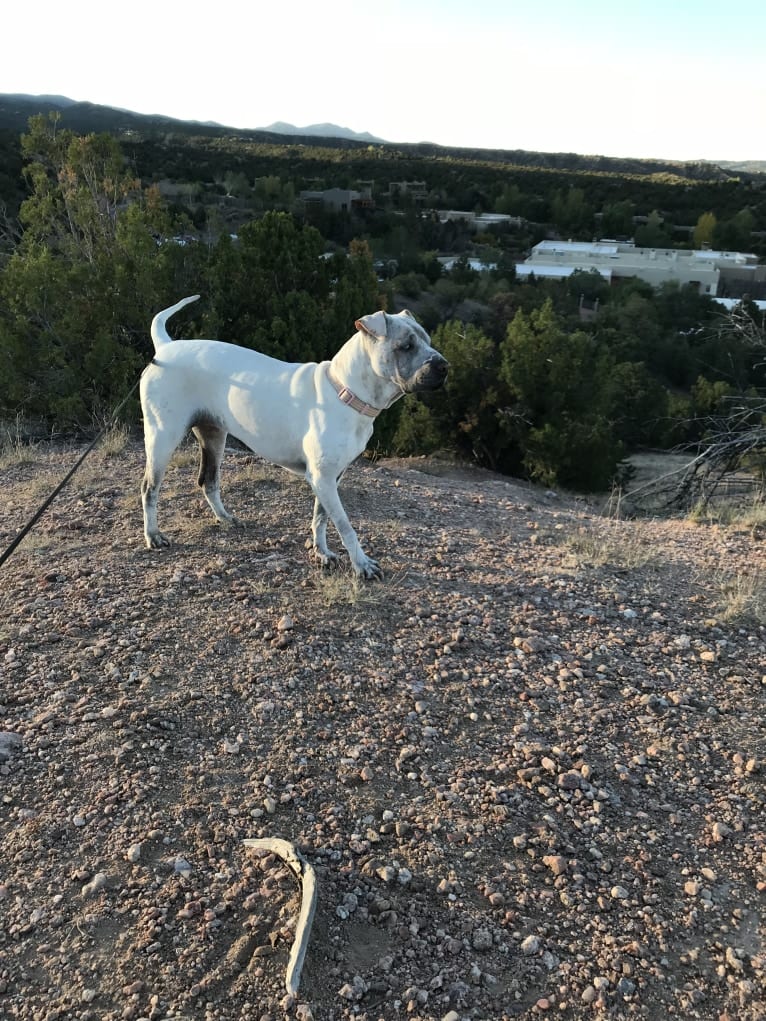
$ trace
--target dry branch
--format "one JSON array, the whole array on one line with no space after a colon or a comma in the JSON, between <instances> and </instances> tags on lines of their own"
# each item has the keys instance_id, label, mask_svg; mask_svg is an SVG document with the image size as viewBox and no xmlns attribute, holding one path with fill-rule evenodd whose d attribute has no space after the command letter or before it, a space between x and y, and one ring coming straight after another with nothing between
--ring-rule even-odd
<instances>
[{"instance_id":1,"label":"dry branch","mask_svg":"<svg viewBox=\"0 0 766 1021\"><path fill-rule=\"evenodd\" d=\"M242 841L247 847L266 850L278 856L289 867L301 884L301 904L293 943L289 957L285 975L285 984L288 995L297 995L303 965L316 906L317 892L315 871L292 842L279 838L252 838Z\"/></svg>"}]
</instances>

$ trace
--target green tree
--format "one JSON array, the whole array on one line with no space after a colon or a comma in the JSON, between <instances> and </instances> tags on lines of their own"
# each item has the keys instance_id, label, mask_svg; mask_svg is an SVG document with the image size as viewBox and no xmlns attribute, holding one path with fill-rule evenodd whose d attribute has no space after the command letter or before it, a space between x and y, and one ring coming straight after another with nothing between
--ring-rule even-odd
<instances>
[{"instance_id":1,"label":"green tree","mask_svg":"<svg viewBox=\"0 0 766 1021\"><path fill-rule=\"evenodd\" d=\"M331 339L349 338L354 331L354 323L362 316L377 310L384 305L373 263L372 253L366 240L354 239L351 243L347 254L342 254L336 257L331 268L335 281L330 330Z\"/></svg>"},{"instance_id":2,"label":"green tree","mask_svg":"<svg viewBox=\"0 0 766 1021\"><path fill-rule=\"evenodd\" d=\"M334 340L327 337L323 315L329 305L330 279L326 261L321 258L324 242L316 228L301 225L288 213L269 211L259 220L245 224L240 230L236 241L223 234L213 250L210 270L208 310L205 323L207 329L222 340L239 343L289 361L309 360L325 357Z\"/></svg>"},{"instance_id":3,"label":"green tree","mask_svg":"<svg viewBox=\"0 0 766 1021\"><path fill-rule=\"evenodd\" d=\"M619 397L614 384L615 360L595 338L579 330L572 333L565 333L549 299L541 307L527 315L520 310L509 326L501 350L500 376L515 402L506 421L508 429L521 447L524 465L531 477L548 485L557 484L588 490L606 487L613 476L624 449L613 431L614 410Z\"/></svg>"},{"instance_id":4,"label":"green tree","mask_svg":"<svg viewBox=\"0 0 766 1021\"><path fill-rule=\"evenodd\" d=\"M0 275L0 304L8 311L1 341L15 368L0 399L5 411L23 410L67 423L84 423L90 416L115 404L135 380L145 359L147 321L165 297L162 285L173 277L174 252L160 243L169 220L156 192L144 192L127 168L118 144L109 136L80 137L59 129L55 118L34 117L22 143L30 192L19 213L24 232Z\"/></svg>"},{"instance_id":5,"label":"green tree","mask_svg":"<svg viewBox=\"0 0 766 1021\"><path fill-rule=\"evenodd\" d=\"M669 247L671 243L671 236L666 226L664 216L656 209L649 214L646 224L636 229L635 234L635 242L638 247L655 248Z\"/></svg>"},{"instance_id":6,"label":"green tree","mask_svg":"<svg viewBox=\"0 0 766 1021\"><path fill-rule=\"evenodd\" d=\"M553 221L557 228L576 234L591 231L593 222L593 210L587 201L583 189L578 187L571 187L565 191L559 189L553 194L551 213Z\"/></svg>"},{"instance_id":7,"label":"green tree","mask_svg":"<svg viewBox=\"0 0 766 1021\"><path fill-rule=\"evenodd\" d=\"M603 237L614 238L625 236L629 237L633 235L634 224L633 220L634 212L634 204L629 199L605 204L602 211L601 224L601 233Z\"/></svg>"},{"instance_id":8,"label":"green tree","mask_svg":"<svg viewBox=\"0 0 766 1021\"><path fill-rule=\"evenodd\" d=\"M754 216L749 207L741 210L729 219L719 222L714 233L715 246L721 249L733 251L750 251L752 243L752 233L754 225Z\"/></svg>"},{"instance_id":9,"label":"green tree","mask_svg":"<svg viewBox=\"0 0 766 1021\"><path fill-rule=\"evenodd\" d=\"M390 448L401 454L413 454L441 448L451 450L463 458L492 469L504 471L518 470L520 463L507 433L503 426L499 409L507 403L508 396L498 378L498 353L496 345L478 327L456 321L439 326L433 335L433 344L450 362L450 371L443 389L417 401L408 401L402 406Z\"/></svg>"}]
</instances>

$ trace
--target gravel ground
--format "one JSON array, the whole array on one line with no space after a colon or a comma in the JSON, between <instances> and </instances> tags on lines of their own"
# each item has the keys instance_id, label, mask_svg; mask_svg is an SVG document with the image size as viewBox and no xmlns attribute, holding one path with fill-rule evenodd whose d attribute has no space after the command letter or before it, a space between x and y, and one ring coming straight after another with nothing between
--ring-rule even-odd
<instances>
[{"instance_id":1,"label":"gravel ground","mask_svg":"<svg viewBox=\"0 0 766 1021\"><path fill-rule=\"evenodd\" d=\"M491 475L422 461L355 464L342 484L346 505L365 545L387 571L384 583L356 585L345 567L326 575L312 564L306 547L311 503L306 487L242 451L227 455L223 484L230 508L249 521L243 529L217 528L194 484L193 454L183 450L170 469L160 506L161 522L176 544L160 552L143 548L138 487L144 464L139 446L130 444L114 457L96 451L0 574L0 1017L27 1019L368 1019L667 1018L753 1021L766 1017L763 899L766 886L763 698L766 681L766 632L757 602L766 567L762 540L750 533L674 521L619 522L598 517L587 504ZM278 859L243 847L243 838L265 836L291 839L316 868L320 897L297 1001L285 996L284 975L301 896L295 878ZM78 451L38 447L32 460L2 468L1 550L73 462Z\"/></svg>"}]
</instances>

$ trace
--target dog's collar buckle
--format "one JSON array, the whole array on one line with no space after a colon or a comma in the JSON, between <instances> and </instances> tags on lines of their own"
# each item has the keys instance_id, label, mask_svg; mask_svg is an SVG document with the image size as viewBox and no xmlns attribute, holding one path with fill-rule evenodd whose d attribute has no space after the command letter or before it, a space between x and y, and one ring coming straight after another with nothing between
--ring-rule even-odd
<instances>
[{"instance_id":1,"label":"dog's collar buckle","mask_svg":"<svg viewBox=\"0 0 766 1021\"><path fill-rule=\"evenodd\" d=\"M326 372L327 377L341 402L361 414L375 419L382 409L377 408L365 402L355 395L349 388L335 380L328 364Z\"/></svg>"}]
</instances>

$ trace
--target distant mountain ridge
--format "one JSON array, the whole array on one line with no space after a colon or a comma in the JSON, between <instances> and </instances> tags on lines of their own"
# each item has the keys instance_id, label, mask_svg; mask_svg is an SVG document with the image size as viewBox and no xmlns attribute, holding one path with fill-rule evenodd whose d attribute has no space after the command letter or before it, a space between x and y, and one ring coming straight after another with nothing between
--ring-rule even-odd
<instances>
[{"instance_id":1,"label":"distant mountain ridge","mask_svg":"<svg viewBox=\"0 0 766 1021\"><path fill-rule=\"evenodd\" d=\"M286 122L278 121L266 127L257 129L272 133L316 137L327 137L344 138L372 144L386 144L384 139L375 136L367 132L356 132L351 129L331 123L314 124L303 127L298 127Z\"/></svg>"},{"instance_id":2,"label":"distant mountain ridge","mask_svg":"<svg viewBox=\"0 0 766 1021\"><path fill-rule=\"evenodd\" d=\"M688 179L725 180L734 177L751 177L766 173L766 161L674 161L655 158L617 157L571 153L553 153L528 150L441 146L435 143L406 143L388 142L367 132L358 132L330 123L298 127L285 122L276 122L266 128L240 129L215 123L183 120L160 114L149 115L55 95L0 94L0 131L24 132L31 115L59 111L62 116L62 126L81 133L100 132L115 133L134 132L142 134L170 132L211 137L235 136L255 142L284 143L286 139L317 145L323 140L334 147L348 147L374 145L395 145L397 149L419 158L452 153L459 157L531 167L578 171L593 171L650 175L671 174Z\"/></svg>"}]
</instances>

